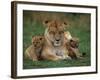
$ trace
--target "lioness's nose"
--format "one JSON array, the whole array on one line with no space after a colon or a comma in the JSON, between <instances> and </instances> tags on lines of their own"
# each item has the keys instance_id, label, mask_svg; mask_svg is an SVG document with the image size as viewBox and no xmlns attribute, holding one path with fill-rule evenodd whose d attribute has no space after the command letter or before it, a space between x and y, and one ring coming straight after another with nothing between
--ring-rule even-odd
<instances>
[{"instance_id":1,"label":"lioness's nose","mask_svg":"<svg viewBox=\"0 0 100 80\"><path fill-rule=\"evenodd\" d=\"M60 41L60 39L56 39L56 41Z\"/></svg>"}]
</instances>

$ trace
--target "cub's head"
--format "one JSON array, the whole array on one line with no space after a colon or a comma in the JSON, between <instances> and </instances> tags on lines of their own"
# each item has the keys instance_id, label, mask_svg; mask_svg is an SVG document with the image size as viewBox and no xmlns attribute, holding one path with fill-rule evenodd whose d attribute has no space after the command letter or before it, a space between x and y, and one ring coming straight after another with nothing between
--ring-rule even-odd
<instances>
[{"instance_id":1,"label":"cub's head","mask_svg":"<svg viewBox=\"0 0 100 80\"><path fill-rule=\"evenodd\" d=\"M70 46L74 48L78 48L79 44L79 39L77 38L72 38L69 43L70 43Z\"/></svg>"},{"instance_id":2,"label":"cub's head","mask_svg":"<svg viewBox=\"0 0 100 80\"><path fill-rule=\"evenodd\" d=\"M34 48L41 48L43 46L44 42L44 36L33 36L32 39L32 43L34 46Z\"/></svg>"},{"instance_id":3,"label":"cub's head","mask_svg":"<svg viewBox=\"0 0 100 80\"><path fill-rule=\"evenodd\" d=\"M66 22L62 22L57 20L54 20L50 21L44 21L45 27L46 25L45 35L46 39L48 39L51 44L56 47L61 46L63 44L64 40L64 32L65 26L68 24Z\"/></svg>"}]
</instances>

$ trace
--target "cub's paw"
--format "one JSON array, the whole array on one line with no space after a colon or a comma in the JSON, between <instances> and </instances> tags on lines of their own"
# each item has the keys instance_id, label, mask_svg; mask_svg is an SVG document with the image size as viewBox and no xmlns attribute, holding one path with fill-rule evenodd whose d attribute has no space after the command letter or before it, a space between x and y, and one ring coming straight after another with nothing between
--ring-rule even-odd
<instances>
[{"instance_id":1,"label":"cub's paw","mask_svg":"<svg viewBox=\"0 0 100 80\"><path fill-rule=\"evenodd\" d=\"M73 59L69 56L68 56L64 59L67 60L71 60Z\"/></svg>"}]
</instances>

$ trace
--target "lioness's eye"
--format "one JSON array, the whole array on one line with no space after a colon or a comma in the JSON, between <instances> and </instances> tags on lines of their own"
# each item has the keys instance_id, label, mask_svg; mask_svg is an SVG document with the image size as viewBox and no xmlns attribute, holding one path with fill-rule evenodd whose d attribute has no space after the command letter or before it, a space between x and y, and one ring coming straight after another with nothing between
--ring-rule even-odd
<instances>
[{"instance_id":1,"label":"lioness's eye","mask_svg":"<svg viewBox=\"0 0 100 80\"><path fill-rule=\"evenodd\" d=\"M55 32L53 31L48 32L51 34L55 34Z\"/></svg>"},{"instance_id":2,"label":"lioness's eye","mask_svg":"<svg viewBox=\"0 0 100 80\"><path fill-rule=\"evenodd\" d=\"M65 33L64 32L64 31L60 31L59 34Z\"/></svg>"}]
</instances>

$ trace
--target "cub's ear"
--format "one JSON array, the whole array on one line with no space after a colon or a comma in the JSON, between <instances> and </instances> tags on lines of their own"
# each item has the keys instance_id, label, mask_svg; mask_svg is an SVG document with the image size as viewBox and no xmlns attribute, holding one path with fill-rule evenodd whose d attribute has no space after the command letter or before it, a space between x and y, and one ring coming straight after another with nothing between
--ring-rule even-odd
<instances>
[{"instance_id":1,"label":"cub's ear","mask_svg":"<svg viewBox=\"0 0 100 80\"><path fill-rule=\"evenodd\" d=\"M80 42L79 38L76 38L77 42Z\"/></svg>"},{"instance_id":2,"label":"cub's ear","mask_svg":"<svg viewBox=\"0 0 100 80\"><path fill-rule=\"evenodd\" d=\"M79 42L79 38L75 37L73 37L72 40L78 42Z\"/></svg>"},{"instance_id":3,"label":"cub's ear","mask_svg":"<svg viewBox=\"0 0 100 80\"><path fill-rule=\"evenodd\" d=\"M34 34L31 39L32 44L34 41Z\"/></svg>"},{"instance_id":4,"label":"cub's ear","mask_svg":"<svg viewBox=\"0 0 100 80\"><path fill-rule=\"evenodd\" d=\"M35 35L32 35L32 39L34 36Z\"/></svg>"},{"instance_id":5,"label":"cub's ear","mask_svg":"<svg viewBox=\"0 0 100 80\"><path fill-rule=\"evenodd\" d=\"M31 38L32 38L33 40L34 36L33 34Z\"/></svg>"}]
</instances>

